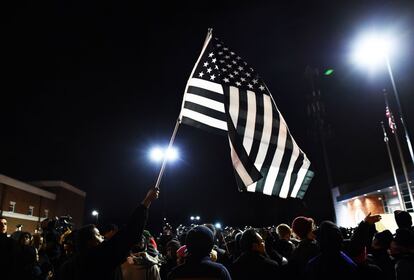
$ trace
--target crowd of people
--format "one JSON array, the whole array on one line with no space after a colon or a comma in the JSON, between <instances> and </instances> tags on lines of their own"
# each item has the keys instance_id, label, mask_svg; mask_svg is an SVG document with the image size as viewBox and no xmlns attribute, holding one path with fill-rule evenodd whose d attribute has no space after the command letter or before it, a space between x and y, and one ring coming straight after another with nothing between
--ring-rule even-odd
<instances>
[{"instance_id":1,"label":"crowd of people","mask_svg":"<svg viewBox=\"0 0 414 280\"><path fill-rule=\"evenodd\" d=\"M395 211L394 215L398 228L394 234L388 230L377 232L375 225L382 216L369 214L352 231L341 228L331 221L324 221L317 225L312 218L303 216L296 217L291 225L285 224L264 228L233 228L217 229L213 224L192 225L187 227L181 226L175 230L169 225L165 223L161 235L155 236L145 229L149 206L159 196L159 189L151 188L141 203L134 211L126 225L121 228L111 223L99 229L94 225L87 225L77 229L58 231L52 223L44 223L41 231L35 234L23 232L17 236L7 236L7 218L0 216L0 279L46 280L51 279L65 280L84 279L138 280L177 279L281 279L285 277L291 279L382 279L397 280L414 279L414 231L410 214L405 211Z\"/></svg>"}]
</instances>

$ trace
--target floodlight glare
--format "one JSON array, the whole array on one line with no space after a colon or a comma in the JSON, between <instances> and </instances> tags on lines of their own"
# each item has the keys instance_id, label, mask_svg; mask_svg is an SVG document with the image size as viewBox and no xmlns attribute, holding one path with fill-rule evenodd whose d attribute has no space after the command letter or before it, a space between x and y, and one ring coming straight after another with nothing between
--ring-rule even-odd
<instances>
[{"instance_id":1,"label":"floodlight glare","mask_svg":"<svg viewBox=\"0 0 414 280\"><path fill-rule=\"evenodd\" d=\"M98 216L99 214L99 212L95 210L92 211L92 216Z\"/></svg>"},{"instance_id":2,"label":"floodlight glare","mask_svg":"<svg viewBox=\"0 0 414 280\"><path fill-rule=\"evenodd\" d=\"M178 152L176 148L172 147L172 148L166 150L166 153L168 161L173 161L177 159L178 157Z\"/></svg>"},{"instance_id":3,"label":"floodlight glare","mask_svg":"<svg viewBox=\"0 0 414 280\"><path fill-rule=\"evenodd\" d=\"M354 46L353 61L358 64L366 66L375 67L383 65L384 66L386 65L386 61L395 47L395 43L394 39L387 35L382 35L374 33L362 35L356 42Z\"/></svg>"},{"instance_id":4,"label":"floodlight glare","mask_svg":"<svg viewBox=\"0 0 414 280\"><path fill-rule=\"evenodd\" d=\"M222 228L221 223L217 222L216 224L215 222L215 226L217 229L221 229Z\"/></svg>"},{"instance_id":5,"label":"floodlight glare","mask_svg":"<svg viewBox=\"0 0 414 280\"><path fill-rule=\"evenodd\" d=\"M152 161L159 162L163 161L165 156L167 157L167 160L171 162L177 160L178 158L178 151L176 148L172 147L170 149L166 148L155 147L150 150L149 156Z\"/></svg>"},{"instance_id":6,"label":"floodlight glare","mask_svg":"<svg viewBox=\"0 0 414 280\"><path fill-rule=\"evenodd\" d=\"M158 162L162 160L163 160L164 156L164 152L161 148L157 147L153 148L150 152L150 156L151 160Z\"/></svg>"}]
</instances>

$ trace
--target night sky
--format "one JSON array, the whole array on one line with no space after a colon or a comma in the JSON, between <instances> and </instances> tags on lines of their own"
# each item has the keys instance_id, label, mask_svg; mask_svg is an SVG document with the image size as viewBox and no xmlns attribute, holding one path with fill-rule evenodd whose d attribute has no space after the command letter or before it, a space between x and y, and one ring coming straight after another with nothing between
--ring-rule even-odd
<instances>
[{"instance_id":1,"label":"night sky","mask_svg":"<svg viewBox=\"0 0 414 280\"><path fill-rule=\"evenodd\" d=\"M126 217L141 200L149 187L155 183L161 165L148 161L147 151L154 145L167 144L179 113L186 82L200 52L208 28L249 63L265 81L299 146L307 153L316 174L303 201L291 199L285 200L258 194L238 192L232 169L227 139L192 127L181 125L175 142L181 153L180 161L168 165L161 186L161 196L151 209L149 226L156 231L165 216L174 225L189 223L189 215L200 215L203 222L219 222L232 225L269 225L281 222L290 222L297 214L311 215L318 221L333 218L330 194L323 163L321 143L314 141L306 111L306 97L311 91L304 74L306 66L336 70L332 76L322 77L320 84L327 111L326 120L332 128L327 144L334 185L356 182L391 171L379 123L385 120L384 102L381 93L382 88L391 89L385 68L372 75L348 62L353 39L363 30L371 27L396 29L396 35L403 43L401 50L391 61L409 129L414 132L414 113L411 109L414 99L414 3L410 1L295 1L277 4L272 1L176 1L143 3L138 1L58 1L3 2L0 7L2 32L1 79L1 110L0 173L22 181L63 180L87 192L85 222L94 222L89 213L93 209L99 209L101 222L123 223ZM394 97L390 96L395 113Z\"/></svg>"}]
</instances>

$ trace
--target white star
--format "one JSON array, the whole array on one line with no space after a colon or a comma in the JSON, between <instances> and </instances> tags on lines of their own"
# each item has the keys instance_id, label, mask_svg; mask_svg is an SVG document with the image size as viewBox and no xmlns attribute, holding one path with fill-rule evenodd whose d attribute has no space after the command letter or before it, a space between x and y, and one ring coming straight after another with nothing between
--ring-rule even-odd
<instances>
[{"instance_id":1,"label":"white star","mask_svg":"<svg viewBox=\"0 0 414 280\"><path fill-rule=\"evenodd\" d=\"M230 52L231 55L235 55L235 53L234 52Z\"/></svg>"},{"instance_id":2,"label":"white star","mask_svg":"<svg viewBox=\"0 0 414 280\"><path fill-rule=\"evenodd\" d=\"M215 76L214 74L210 76L210 79L213 80L217 77Z\"/></svg>"},{"instance_id":3,"label":"white star","mask_svg":"<svg viewBox=\"0 0 414 280\"><path fill-rule=\"evenodd\" d=\"M219 60L220 63L224 63L226 61L222 60Z\"/></svg>"},{"instance_id":4,"label":"white star","mask_svg":"<svg viewBox=\"0 0 414 280\"><path fill-rule=\"evenodd\" d=\"M222 68L222 71L225 72L228 70L226 68Z\"/></svg>"},{"instance_id":5,"label":"white star","mask_svg":"<svg viewBox=\"0 0 414 280\"><path fill-rule=\"evenodd\" d=\"M233 71L234 74L237 75L240 73L237 71Z\"/></svg>"},{"instance_id":6,"label":"white star","mask_svg":"<svg viewBox=\"0 0 414 280\"><path fill-rule=\"evenodd\" d=\"M231 57L227 55L226 54L225 59L229 59Z\"/></svg>"},{"instance_id":7,"label":"white star","mask_svg":"<svg viewBox=\"0 0 414 280\"><path fill-rule=\"evenodd\" d=\"M235 60L232 60L233 65L234 64L238 64L237 63Z\"/></svg>"},{"instance_id":8,"label":"white star","mask_svg":"<svg viewBox=\"0 0 414 280\"><path fill-rule=\"evenodd\" d=\"M212 51L210 54L209 52L209 57L215 56L214 55L214 53Z\"/></svg>"},{"instance_id":9,"label":"white star","mask_svg":"<svg viewBox=\"0 0 414 280\"><path fill-rule=\"evenodd\" d=\"M234 78L234 75L230 74L229 75L230 78Z\"/></svg>"},{"instance_id":10,"label":"white star","mask_svg":"<svg viewBox=\"0 0 414 280\"><path fill-rule=\"evenodd\" d=\"M242 58L239 56L237 56L236 59L239 60Z\"/></svg>"},{"instance_id":11,"label":"white star","mask_svg":"<svg viewBox=\"0 0 414 280\"><path fill-rule=\"evenodd\" d=\"M219 68L216 64L214 68L216 69L220 69Z\"/></svg>"},{"instance_id":12,"label":"white star","mask_svg":"<svg viewBox=\"0 0 414 280\"><path fill-rule=\"evenodd\" d=\"M206 61L203 66L206 67L209 65L208 61L207 63Z\"/></svg>"},{"instance_id":13,"label":"white star","mask_svg":"<svg viewBox=\"0 0 414 280\"><path fill-rule=\"evenodd\" d=\"M263 91L265 88L263 85L260 85L259 89Z\"/></svg>"},{"instance_id":14,"label":"white star","mask_svg":"<svg viewBox=\"0 0 414 280\"><path fill-rule=\"evenodd\" d=\"M215 63L216 63L216 58L212 59L212 62Z\"/></svg>"},{"instance_id":15,"label":"white star","mask_svg":"<svg viewBox=\"0 0 414 280\"><path fill-rule=\"evenodd\" d=\"M251 90L253 87L254 86L249 83L248 86Z\"/></svg>"},{"instance_id":16,"label":"white star","mask_svg":"<svg viewBox=\"0 0 414 280\"><path fill-rule=\"evenodd\" d=\"M216 44L217 47L221 47L221 44Z\"/></svg>"},{"instance_id":17,"label":"white star","mask_svg":"<svg viewBox=\"0 0 414 280\"><path fill-rule=\"evenodd\" d=\"M221 51L217 53L220 55L222 55L224 53Z\"/></svg>"},{"instance_id":18,"label":"white star","mask_svg":"<svg viewBox=\"0 0 414 280\"><path fill-rule=\"evenodd\" d=\"M225 65L229 68L231 68L233 66L229 64Z\"/></svg>"},{"instance_id":19,"label":"white star","mask_svg":"<svg viewBox=\"0 0 414 280\"><path fill-rule=\"evenodd\" d=\"M246 79L242 77L239 79L243 82L247 81L246 80Z\"/></svg>"},{"instance_id":20,"label":"white star","mask_svg":"<svg viewBox=\"0 0 414 280\"><path fill-rule=\"evenodd\" d=\"M207 69L207 73L209 73L213 70L210 68L209 68Z\"/></svg>"},{"instance_id":21,"label":"white star","mask_svg":"<svg viewBox=\"0 0 414 280\"><path fill-rule=\"evenodd\" d=\"M257 84L258 82L258 80L256 79L254 79L252 80L254 84Z\"/></svg>"},{"instance_id":22,"label":"white star","mask_svg":"<svg viewBox=\"0 0 414 280\"><path fill-rule=\"evenodd\" d=\"M239 71L243 71L245 69L241 66L239 66L238 69Z\"/></svg>"},{"instance_id":23,"label":"white star","mask_svg":"<svg viewBox=\"0 0 414 280\"><path fill-rule=\"evenodd\" d=\"M227 77L222 80L226 83L230 82L229 81L229 79Z\"/></svg>"},{"instance_id":24,"label":"white star","mask_svg":"<svg viewBox=\"0 0 414 280\"><path fill-rule=\"evenodd\" d=\"M236 84L237 86L241 86L241 83L237 81Z\"/></svg>"},{"instance_id":25,"label":"white star","mask_svg":"<svg viewBox=\"0 0 414 280\"><path fill-rule=\"evenodd\" d=\"M244 74L248 77L250 77L252 75L248 72L247 72Z\"/></svg>"},{"instance_id":26,"label":"white star","mask_svg":"<svg viewBox=\"0 0 414 280\"><path fill-rule=\"evenodd\" d=\"M204 74L205 73L201 72L197 75L200 75L198 76L202 78Z\"/></svg>"},{"instance_id":27,"label":"white star","mask_svg":"<svg viewBox=\"0 0 414 280\"><path fill-rule=\"evenodd\" d=\"M226 47L223 48L224 51L228 51L228 48Z\"/></svg>"}]
</instances>

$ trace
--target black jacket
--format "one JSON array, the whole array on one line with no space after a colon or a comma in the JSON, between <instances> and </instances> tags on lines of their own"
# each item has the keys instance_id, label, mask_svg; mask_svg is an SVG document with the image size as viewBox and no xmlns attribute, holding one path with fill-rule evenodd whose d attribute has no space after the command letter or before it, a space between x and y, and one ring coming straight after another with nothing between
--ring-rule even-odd
<instances>
[{"instance_id":1,"label":"black jacket","mask_svg":"<svg viewBox=\"0 0 414 280\"><path fill-rule=\"evenodd\" d=\"M59 274L59 280L79 280L88 279L86 280L96 279L103 280L112 278L116 267L120 265L124 260L132 246L142 234L147 220L147 208L141 204L140 206L136 208L129 220L126 227L118 231L110 240L106 241L91 249L84 252L79 253L62 265Z\"/></svg>"},{"instance_id":2,"label":"black jacket","mask_svg":"<svg viewBox=\"0 0 414 280\"><path fill-rule=\"evenodd\" d=\"M230 271L233 279L235 280L242 279L276 279L280 278L280 273L279 265L274 261L256 252L246 252L241 255L233 264Z\"/></svg>"}]
</instances>

